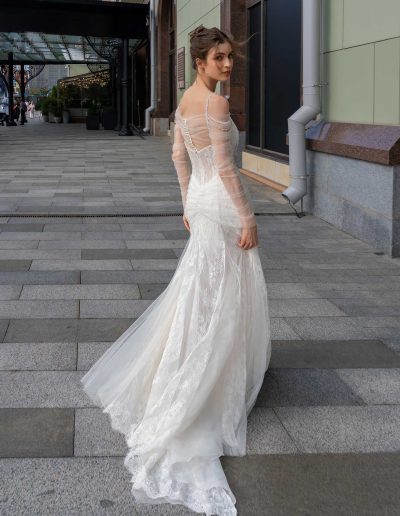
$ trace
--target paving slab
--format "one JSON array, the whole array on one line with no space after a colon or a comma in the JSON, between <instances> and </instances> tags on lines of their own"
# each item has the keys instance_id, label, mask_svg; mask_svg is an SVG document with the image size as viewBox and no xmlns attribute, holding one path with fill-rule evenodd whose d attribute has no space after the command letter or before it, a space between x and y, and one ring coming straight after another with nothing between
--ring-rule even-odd
<instances>
[{"instance_id":1,"label":"paving slab","mask_svg":"<svg viewBox=\"0 0 400 516\"><path fill-rule=\"evenodd\" d=\"M131 270L132 268L131 262L129 259L123 260L81 260L77 259L65 260L53 260L39 259L41 260L33 259L29 270L36 271L63 271L80 270L78 271L87 270Z\"/></svg>"},{"instance_id":2,"label":"paving slab","mask_svg":"<svg viewBox=\"0 0 400 516\"><path fill-rule=\"evenodd\" d=\"M82 240L78 239L70 240L63 240L59 239L59 240L44 241L40 241L38 245L39 249L125 249L125 242L122 240ZM1 247L1 241L0 244Z\"/></svg>"},{"instance_id":3,"label":"paving slab","mask_svg":"<svg viewBox=\"0 0 400 516\"><path fill-rule=\"evenodd\" d=\"M3 341L5 337L7 330L9 326L10 320L0 319L0 341Z\"/></svg>"},{"instance_id":4,"label":"paving slab","mask_svg":"<svg viewBox=\"0 0 400 516\"><path fill-rule=\"evenodd\" d=\"M400 452L400 405L369 405L367 406L351 406L281 407L274 408L275 412L298 447L300 451L308 453L344 453L348 452L355 453Z\"/></svg>"},{"instance_id":5,"label":"paving slab","mask_svg":"<svg viewBox=\"0 0 400 516\"><path fill-rule=\"evenodd\" d=\"M327 454L306 455L299 454L251 455L242 458L230 457L222 457L222 463L229 483L237 498L238 515L311 516L362 516L396 516L399 511L400 503L397 485L400 469L399 455L391 453L355 454Z\"/></svg>"},{"instance_id":6,"label":"paving slab","mask_svg":"<svg viewBox=\"0 0 400 516\"><path fill-rule=\"evenodd\" d=\"M356 369L336 370L337 374L365 403L378 405L389 404L399 405L400 399L400 368L385 369L376 367L372 369Z\"/></svg>"},{"instance_id":7,"label":"paving slab","mask_svg":"<svg viewBox=\"0 0 400 516\"><path fill-rule=\"evenodd\" d=\"M86 249L81 251L82 255L82 259L88 260L89 259L93 259L97 260L104 259L160 259L176 258L175 252L171 249L165 248L158 248L156 249Z\"/></svg>"},{"instance_id":8,"label":"paving slab","mask_svg":"<svg viewBox=\"0 0 400 516\"><path fill-rule=\"evenodd\" d=\"M114 342L125 331L132 325L136 318L119 318L103 319L93 318L81 319L78 321L77 334L76 338L78 342L86 342L109 341Z\"/></svg>"},{"instance_id":9,"label":"paving slab","mask_svg":"<svg viewBox=\"0 0 400 516\"><path fill-rule=\"evenodd\" d=\"M133 271L81 271L81 284L124 284L131 283L135 284L147 282L158 283L162 283L169 282L174 274L175 270L137 270Z\"/></svg>"},{"instance_id":10,"label":"paving slab","mask_svg":"<svg viewBox=\"0 0 400 516\"><path fill-rule=\"evenodd\" d=\"M344 405L364 405L365 401L352 390L350 386L343 381L336 370L322 369L313 369L309 368L305 369L286 368L275 369L269 368L265 376L264 381L256 402L256 407L281 407L290 406L299 407Z\"/></svg>"},{"instance_id":11,"label":"paving slab","mask_svg":"<svg viewBox=\"0 0 400 516\"><path fill-rule=\"evenodd\" d=\"M140 284L138 285L140 292L141 299L155 300L166 288L168 285L168 283L154 283L152 284Z\"/></svg>"},{"instance_id":12,"label":"paving slab","mask_svg":"<svg viewBox=\"0 0 400 516\"><path fill-rule=\"evenodd\" d=\"M76 284L80 282L80 271L29 271L25 272L0 272L0 285L20 285L39 284L43 285L62 284Z\"/></svg>"},{"instance_id":13,"label":"paving slab","mask_svg":"<svg viewBox=\"0 0 400 516\"><path fill-rule=\"evenodd\" d=\"M0 259L0 272L27 271L29 270L31 266L32 260L16 259L17 260L4 259Z\"/></svg>"},{"instance_id":14,"label":"paving slab","mask_svg":"<svg viewBox=\"0 0 400 516\"><path fill-rule=\"evenodd\" d=\"M102 355L114 342L78 342L78 355L76 365L76 370L82 370L87 371Z\"/></svg>"},{"instance_id":15,"label":"paving slab","mask_svg":"<svg viewBox=\"0 0 400 516\"><path fill-rule=\"evenodd\" d=\"M47 285L24 285L21 294L20 299L35 299L39 300L48 299L83 299L100 300L104 299L117 300L127 299L131 300L141 298L138 285ZM2 291L0 286L0 296Z\"/></svg>"},{"instance_id":16,"label":"paving slab","mask_svg":"<svg viewBox=\"0 0 400 516\"><path fill-rule=\"evenodd\" d=\"M46 300L35 301L25 300L11 300L7 301L0 301L0 318L13 319L21 319L34 318L38 319L46 317L47 318L77 318L79 309L78 301L62 300L54 300L50 301Z\"/></svg>"},{"instance_id":17,"label":"paving slab","mask_svg":"<svg viewBox=\"0 0 400 516\"><path fill-rule=\"evenodd\" d=\"M301 338L297 332L286 322L284 318L272 317L270 319L270 327L271 339L278 340L301 340Z\"/></svg>"},{"instance_id":18,"label":"paving slab","mask_svg":"<svg viewBox=\"0 0 400 516\"><path fill-rule=\"evenodd\" d=\"M0 371L0 382L2 395L0 401L0 408L69 408L94 406L83 391L80 382L83 373L76 371Z\"/></svg>"},{"instance_id":19,"label":"paving slab","mask_svg":"<svg viewBox=\"0 0 400 516\"><path fill-rule=\"evenodd\" d=\"M1 408L0 413L0 458L11 457L62 457L73 456L74 438L74 411L70 409L44 408L21 408L13 409Z\"/></svg>"},{"instance_id":20,"label":"paving slab","mask_svg":"<svg viewBox=\"0 0 400 516\"><path fill-rule=\"evenodd\" d=\"M35 240L22 241L4 240L0 240L0 249L6 250L7 249L33 249L38 248L39 240L35 241Z\"/></svg>"},{"instance_id":21,"label":"paving slab","mask_svg":"<svg viewBox=\"0 0 400 516\"><path fill-rule=\"evenodd\" d=\"M0 262L10 259L15 259L19 261L25 260L42 259L81 259L81 251L69 249L70 250L52 250L32 249L29 250L0 250Z\"/></svg>"},{"instance_id":22,"label":"paving slab","mask_svg":"<svg viewBox=\"0 0 400 516\"><path fill-rule=\"evenodd\" d=\"M40 319L15 319L8 321L3 321L5 334L2 338L7 342L73 342L77 340L79 320L75 319L46 319L42 318ZM0 329L2 322L0 319Z\"/></svg>"},{"instance_id":23,"label":"paving slab","mask_svg":"<svg viewBox=\"0 0 400 516\"><path fill-rule=\"evenodd\" d=\"M0 300L4 301L5 300L15 300L19 298L22 288L22 286L6 285L0 285Z\"/></svg>"},{"instance_id":24,"label":"paving slab","mask_svg":"<svg viewBox=\"0 0 400 516\"><path fill-rule=\"evenodd\" d=\"M275 340L272 344L272 350L270 363L270 367L275 368L288 368L292 367L299 368L330 368L334 369L355 368L396 368L400 367L400 357L387 345L379 340Z\"/></svg>"},{"instance_id":25,"label":"paving slab","mask_svg":"<svg viewBox=\"0 0 400 516\"><path fill-rule=\"evenodd\" d=\"M333 317L346 315L346 314L331 302L324 299L304 299L300 302L296 299L275 299L271 298L269 302L270 316L273 317L301 317L328 316Z\"/></svg>"},{"instance_id":26,"label":"paving slab","mask_svg":"<svg viewBox=\"0 0 400 516\"><path fill-rule=\"evenodd\" d=\"M77 344L73 342L27 342L23 343L15 342L4 342L0 344L0 370L12 370L16 371L33 370L76 370L77 358Z\"/></svg>"},{"instance_id":27,"label":"paving slab","mask_svg":"<svg viewBox=\"0 0 400 516\"><path fill-rule=\"evenodd\" d=\"M283 319L302 339L313 340L319 340L323 339L332 340L352 340L359 339L363 340L371 338L375 338L375 334L368 329L361 326L358 321L353 318L347 317L330 317L289 317Z\"/></svg>"},{"instance_id":28,"label":"paving slab","mask_svg":"<svg viewBox=\"0 0 400 516\"><path fill-rule=\"evenodd\" d=\"M80 301L80 318L109 318L129 318L127 317L137 318L149 307L152 302L151 300L119 300L117 301L109 299L111 300L84 300Z\"/></svg>"}]
</instances>

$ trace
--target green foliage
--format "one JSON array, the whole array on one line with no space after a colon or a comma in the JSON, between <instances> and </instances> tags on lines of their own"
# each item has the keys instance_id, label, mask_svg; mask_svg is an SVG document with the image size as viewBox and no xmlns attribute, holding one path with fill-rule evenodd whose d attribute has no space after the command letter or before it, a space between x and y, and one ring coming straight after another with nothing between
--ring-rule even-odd
<instances>
[{"instance_id":1,"label":"green foliage","mask_svg":"<svg viewBox=\"0 0 400 516\"><path fill-rule=\"evenodd\" d=\"M80 88L77 86L72 84L68 84L63 87L59 89L59 99L62 103L63 110L66 110L72 107L81 107L80 98Z\"/></svg>"},{"instance_id":2,"label":"green foliage","mask_svg":"<svg viewBox=\"0 0 400 516\"><path fill-rule=\"evenodd\" d=\"M89 103L88 107L87 105L88 115L97 115L99 114L100 106L95 102L93 101Z\"/></svg>"},{"instance_id":3,"label":"green foliage","mask_svg":"<svg viewBox=\"0 0 400 516\"><path fill-rule=\"evenodd\" d=\"M62 115L63 106L63 102L59 100L58 101L54 101L53 108L53 112L55 117L61 117Z\"/></svg>"},{"instance_id":4,"label":"green foliage","mask_svg":"<svg viewBox=\"0 0 400 516\"><path fill-rule=\"evenodd\" d=\"M40 109L43 115L48 115L51 107L51 98L49 97L45 97L41 99L40 106L41 107L37 109Z\"/></svg>"}]
</instances>

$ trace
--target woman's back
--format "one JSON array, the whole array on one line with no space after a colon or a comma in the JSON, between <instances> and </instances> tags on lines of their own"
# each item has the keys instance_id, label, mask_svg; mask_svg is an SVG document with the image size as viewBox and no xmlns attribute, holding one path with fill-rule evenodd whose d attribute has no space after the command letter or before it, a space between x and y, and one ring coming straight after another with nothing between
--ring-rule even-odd
<instances>
[{"instance_id":1,"label":"woman's back","mask_svg":"<svg viewBox=\"0 0 400 516\"><path fill-rule=\"evenodd\" d=\"M175 120L179 125L182 131L189 149L199 151L207 147L211 146L212 131L213 127L216 123L224 129L231 127L231 121L228 101L222 96L210 91L203 91L203 89L191 85L185 92L175 113Z\"/></svg>"}]
</instances>

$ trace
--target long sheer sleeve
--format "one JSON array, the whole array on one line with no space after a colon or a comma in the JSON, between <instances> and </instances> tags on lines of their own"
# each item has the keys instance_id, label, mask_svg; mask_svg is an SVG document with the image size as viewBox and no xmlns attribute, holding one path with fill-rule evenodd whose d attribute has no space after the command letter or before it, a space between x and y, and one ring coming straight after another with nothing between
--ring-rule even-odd
<instances>
[{"instance_id":1,"label":"long sheer sleeve","mask_svg":"<svg viewBox=\"0 0 400 516\"><path fill-rule=\"evenodd\" d=\"M174 142L172 148L172 160L174 164L176 170L181 192L182 202L184 208L186 204L186 199L190 175L189 172L189 162L187 150L184 143L184 139L179 125L175 122L174 131Z\"/></svg>"},{"instance_id":2,"label":"long sheer sleeve","mask_svg":"<svg viewBox=\"0 0 400 516\"><path fill-rule=\"evenodd\" d=\"M217 167L219 175L238 212L243 228L250 228L256 226L256 220L240 178L238 168L234 161L233 151L230 138L230 130L232 121L230 117L229 106L227 99L219 95L213 95L210 100L208 110L208 121L209 135L213 151L215 164Z\"/></svg>"}]
</instances>

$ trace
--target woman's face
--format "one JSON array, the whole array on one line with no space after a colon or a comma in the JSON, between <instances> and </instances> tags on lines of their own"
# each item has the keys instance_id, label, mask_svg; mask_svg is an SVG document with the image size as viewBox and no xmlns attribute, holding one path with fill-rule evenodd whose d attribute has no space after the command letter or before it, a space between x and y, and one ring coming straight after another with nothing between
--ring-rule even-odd
<instances>
[{"instance_id":1,"label":"woman's face","mask_svg":"<svg viewBox=\"0 0 400 516\"><path fill-rule=\"evenodd\" d=\"M233 50L229 42L219 43L216 47L211 48L208 53L205 61L201 61L199 64L205 75L217 81L225 81L230 78L233 66Z\"/></svg>"}]
</instances>

